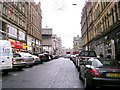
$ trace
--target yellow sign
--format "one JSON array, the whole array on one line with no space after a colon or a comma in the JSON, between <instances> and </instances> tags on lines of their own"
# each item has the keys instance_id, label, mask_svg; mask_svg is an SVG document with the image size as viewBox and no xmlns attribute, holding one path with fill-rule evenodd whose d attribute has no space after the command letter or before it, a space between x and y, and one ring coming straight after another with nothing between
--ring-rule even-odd
<instances>
[{"instance_id":1,"label":"yellow sign","mask_svg":"<svg viewBox=\"0 0 120 90\"><path fill-rule=\"evenodd\" d=\"M26 45L27 44L23 43L22 44L23 49L26 49Z\"/></svg>"}]
</instances>

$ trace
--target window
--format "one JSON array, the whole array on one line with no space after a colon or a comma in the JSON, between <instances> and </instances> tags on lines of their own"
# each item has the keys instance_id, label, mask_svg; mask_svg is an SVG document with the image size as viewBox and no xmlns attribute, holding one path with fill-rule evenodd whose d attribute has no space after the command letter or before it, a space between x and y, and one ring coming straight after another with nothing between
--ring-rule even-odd
<instances>
[{"instance_id":1,"label":"window","mask_svg":"<svg viewBox=\"0 0 120 90\"><path fill-rule=\"evenodd\" d=\"M0 1L0 13L2 13L2 3Z\"/></svg>"},{"instance_id":2,"label":"window","mask_svg":"<svg viewBox=\"0 0 120 90\"><path fill-rule=\"evenodd\" d=\"M8 31L10 37L18 38L17 37L17 29L9 25L8 26L9 31L8 29L9 33Z\"/></svg>"},{"instance_id":3,"label":"window","mask_svg":"<svg viewBox=\"0 0 120 90\"><path fill-rule=\"evenodd\" d=\"M25 33L19 30L19 35L18 36L19 40L25 40Z\"/></svg>"},{"instance_id":4,"label":"window","mask_svg":"<svg viewBox=\"0 0 120 90\"><path fill-rule=\"evenodd\" d=\"M112 19L114 25L114 12L112 8Z\"/></svg>"}]
</instances>

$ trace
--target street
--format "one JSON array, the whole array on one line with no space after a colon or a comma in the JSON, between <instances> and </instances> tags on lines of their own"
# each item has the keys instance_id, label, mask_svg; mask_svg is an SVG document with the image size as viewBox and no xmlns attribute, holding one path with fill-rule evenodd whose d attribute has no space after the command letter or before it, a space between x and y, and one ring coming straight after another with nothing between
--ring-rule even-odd
<instances>
[{"instance_id":1,"label":"street","mask_svg":"<svg viewBox=\"0 0 120 90\"><path fill-rule=\"evenodd\" d=\"M15 70L10 72L9 74L2 77L2 88L83 88L82 81L80 81L78 77L79 77L78 72L73 63L73 62L68 59L62 58L58 58L60 59L56 59L48 62L43 62L45 63L34 66L31 68L25 68L21 71L19 71Z\"/></svg>"}]
</instances>

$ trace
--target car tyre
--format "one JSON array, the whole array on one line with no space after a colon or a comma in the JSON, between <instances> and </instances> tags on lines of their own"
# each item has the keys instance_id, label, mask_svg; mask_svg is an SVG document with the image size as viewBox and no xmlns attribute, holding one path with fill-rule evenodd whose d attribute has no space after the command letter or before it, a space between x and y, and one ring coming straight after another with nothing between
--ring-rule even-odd
<instances>
[{"instance_id":1,"label":"car tyre","mask_svg":"<svg viewBox=\"0 0 120 90\"><path fill-rule=\"evenodd\" d=\"M19 71L22 71L22 68L18 68Z\"/></svg>"},{"instance_id":2,"label":"car tyre","mask_svg":"<svg viewBox=\"0 0 120 90\"><path fill-rule=\"evenodd\" d=\"M4 75L6 75L10 72L8 71L2 71L3 76Z\"/></svg>"},{"instance_id":3,"label":"car tyre","mask_svg":"<svg viewBox=\"0 0 120 90\"><path fill-rule=\"evenodd\" d=\"M84 81L84 85L82 86L86 89L84 90L92 89L96 88L88 84L87 78L85 78Z\"/></svg>"}]
</instances>

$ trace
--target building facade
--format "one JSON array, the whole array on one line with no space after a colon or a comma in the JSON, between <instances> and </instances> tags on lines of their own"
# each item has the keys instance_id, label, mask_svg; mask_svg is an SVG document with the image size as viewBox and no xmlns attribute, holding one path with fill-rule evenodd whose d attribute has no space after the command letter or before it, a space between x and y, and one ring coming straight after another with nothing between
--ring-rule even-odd
<instances>
[{"instance_id":1,"label":"building facade","mask_svg":"<svg viewBox=\"0 0 120 90\"><path fill-rule=\"evenodd\" d=\"M75 54L79 53L80 50L82 50L82 43L81 36L80 38L78 34L76 38L75 36L73 39L73 54Z\"/></svg>"},{"instance_id":2,"label":"building facade","mask_svg":"<svg viewBox=\"0 0 120 90\"><path fill-rule=\"evenodd\" d=\"M62 56L62 42L61 38L54 34L52 36L52 53L53 55Z\"/></svg>"},{"instance_id":3,"label":"building facade","mask_svg":"<svg viewBox=\"0 0 120 90\"><path fill-rule=\"evenodd\" d=\"M104 1L104 3L102 0L99 2L87 2L84 8L83 8L81 24L82 38L83 43L82 45L84 49L86 49L95 50L98 55L102 52L105 58L113 58L120 59L120 29L119 31L120 23L120 2L114 2L114 0L110 2L105 2L105 0Z\"/></svg>"},{"instance_id":4,"label":"building facade","mask_svg":"<svg viewBox=\"0 0 120 90\"><path fill-rule=\"evenodd\" d=\"M41 4L39 3L38 2L37 6L35 2L27 2L27 37L26 35L27 39L27 46L28 44L27 50L33 51L36 52L42 52L42 35L41 31L42 27L42 11L40 7L41 7Z\"/></svg>"},{"instance_id":5,"label":"building facade","mask_svg":"<svg viewBox=\"0 0 120 90\"><path fill-rule=\"evenodd\" d=\"M52 32L53 34L52 28L42 28L42 43L43 51L48 50L49 50L50 54L52 51Z\"/></svg>"},{"instance_id":6,"label":"building facade","mask_svg":"<svg viewBox=\"0 0 120 90\"><path fill-rule=\"evenodd\" d=\"M0 20L1 24L0 35L0 39L7 40L9 40L11 42L13 50L15 51L20 50L26 50L26 30L27 32L26 26L27 24L26 19L27 15L26 11L27 11L26 7L26 3L24 2L18 2L20 3L14 2L5 2L1 3L0 1L0 6L1 8L0 13L1 11Z\"/></svg>"},{"instance_id":7,"label":"building facade","mask_svg":"<svg viewBox=\"0 0 120 90\"><path fill-rule=\"evenodd\" d=\"M0 2L0 39L7 40L9 40L11 43L13 50L14 51L25 51L27 50L40 52L41 42L42 37L41 30L41 26L42 18L41 13L40 2L37 6L34 2L4 2ZM32 27L32 31L31 29ZM35 45L37 46L34 46Z\"/></svg>"}]
</instances>

